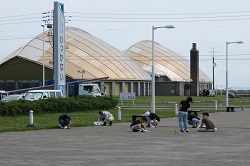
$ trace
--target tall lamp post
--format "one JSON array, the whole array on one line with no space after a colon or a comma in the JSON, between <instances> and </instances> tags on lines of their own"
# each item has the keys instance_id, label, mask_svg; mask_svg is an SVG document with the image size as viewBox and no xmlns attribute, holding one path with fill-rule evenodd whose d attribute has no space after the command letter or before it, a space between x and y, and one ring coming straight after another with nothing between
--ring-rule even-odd
<instances>
[{"instance_id":1,"label":"tall lamp post","mask_svg":"<svg viewBox=\"0 0 250 166\"><path fill-rule=\"evenodd\" d=\"M230 42L226 41L226 107L230 106L229 105L228 100L228 45L231 44L235 43L236 44L243 44L243 42L241 41Z\"/></svg>"},{"instance_id":2,"label":"tall lamp post","mask_svg":"<svg viewBox=\"0 0 250 166\"><path fill-rule=\"evenodd\" d=\"M215 81L214 78L214 68L216 67L216 63L214 61L214 51L215 53L214 48L213 46L213 52L212 50L213 55L213 91L214 89L215 82L214 81ZM216 89L217 89L217 88L216 87Z\"/></svg>"},{"instance_id":3,"label":"tall lamp post","mask_svg":"<svg viewBox=\"0 0 250 166\"><path fill-rule=\"evenodd\" d=\"M167 26L156 27L152 26L152 95L151 108L151 112L154 113L155 113L155 73L154 58L154 30L161 28L164 28L169 29L176 28L172 25L165 25Z\"/></svg>"},{"instance_id":4,"label":"tall lamp post","mask_svg":"<svg viewBox=\"0 0 250 166\"><path fill-rule=\"evenodd\" d=\"M45 57L44 46L44 27L46 26L42 25L41 25L43 28L43 65L42 74L43 72L42 77L42 86L45 86L45 67L44 65L45 61L44 63L45 58L44 55Z\"/></svg>"}]
</instances>

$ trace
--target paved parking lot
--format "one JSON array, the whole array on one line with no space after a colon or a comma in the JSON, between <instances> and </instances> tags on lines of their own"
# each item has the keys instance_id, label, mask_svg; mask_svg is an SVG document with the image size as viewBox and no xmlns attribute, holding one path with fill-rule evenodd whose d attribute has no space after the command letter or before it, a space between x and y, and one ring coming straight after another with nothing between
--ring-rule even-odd
<instances>
[{"instance_id":1,"label":"paved parking lot","mask_svg":"<svg viewBox=\"0 0 250 166\"><path fill-rule=\"evenodd\" d=\"M156 165L181 166L197 165L202 166L212 165L213 166L237 166L242 165L246 166L250 165L250 125L249 120L250 114L250 110L241 111L239 110L235 112L229 112L213 113L210 116L219 131L212 133L199 133L194 129L190 128L190 133L180 135L177 125L177 118L162 119L159 128L149 129L151 133L139 133L131 132L129 128L130 123L116 123L112 126L99 126L83 127L67 129L56 129L36 131L0 133L0 165L5 166L93 166L99 165L104 166L108 165L111 166L148 165L152 166Z\"/></svg>"}]
</instances>

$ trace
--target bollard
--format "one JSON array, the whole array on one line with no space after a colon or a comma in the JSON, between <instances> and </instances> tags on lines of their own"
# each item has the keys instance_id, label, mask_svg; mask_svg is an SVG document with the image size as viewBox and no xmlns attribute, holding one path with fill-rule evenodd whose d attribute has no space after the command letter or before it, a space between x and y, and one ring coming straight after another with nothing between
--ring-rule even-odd
<instances>
[{"instance_id":1,"label":"bollard","mask_svg":"<svg viewBox=\"0 0 250 166\"><path fill-rule=\"evenodd\" d=\"M245 107L244 105L241 105L241 111L244 111Z\"/></svg>"},{"instance_id":2,"label":"bollard","mask_svg":"<svg viewBox=\"0 0 250 166\"><path fill-rule=\"evenodd\" d=\"M219 109L218 108L217 105L217 101L215 101L215 110Z\"/></svg>"},{"instance_id":3,"label":"bollard","mask_svg":"<svg viewBox=\"0 0 250 166\"><path fill-rule=\"evenodd\" d=\"M177 104L175 104L175 114L178 115L178 113L179 113Z\"/></svg>"},{"instance_id":4,"label":"bollard","mask_svg":"<svg viewBox=\"0 0 250 166\"><path fill-rule=\"evenodd\" d=\"M30 119L29 126L33 126L34 125L33 122L33 112L34 111L30 110Z\"/></svg>"},{"instance_id":5,"label":"bollard","mask_svg":"<svg viewBox=\"0 0 250 166\"><path fill-rule=\"evenodd\" d=\"M121 120L121 109L122 108L118 107L118 120Z\"/></svg>"}]
</instances>

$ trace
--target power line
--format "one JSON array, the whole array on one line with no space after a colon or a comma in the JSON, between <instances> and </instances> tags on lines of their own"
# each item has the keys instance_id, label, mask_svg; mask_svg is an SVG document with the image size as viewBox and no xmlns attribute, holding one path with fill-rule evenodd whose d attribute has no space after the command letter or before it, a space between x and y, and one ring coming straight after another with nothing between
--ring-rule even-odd
<instances>
[{"instance_id":1,"label":"power line","mask_svg":"<svg viewBox=\"0 0 250 166\"><path fill-rule=\"evenodd\" d=\"M82 14L87 15L85 14L98 15L131 15L135 16L142 15L148 15L146 16L151 15L149 16L154 15L165 15L163 16L170 15L197 15L197 14L201 15L205 15L212 14L210 15L217 14L229 14L246 13L250 13L250 11L235 11L231 12L227 11L229 12L218 12L202 13L90 13L74 12L65 12L67 13Z\"/></svg>"},{"instance_id":2,"label":"power line","mask_svg":"<svg viewBox=\"0 0 250 166\"><path fill-rule=\"evenodd\" d=\"M0 20L0 22L7 22L14 21L24 20L28 20L32 19L30 20L36 19L40 19L42 17L34 17L30 18L21 18L8 20Z\"/></svg>"},{"instance_id":3,"label":"power line","mask_svg":"<svg viewBox=\"0 0 250 166\"><path fill-rule=\"evenodd\" d=\"M70 17L78 18L82 18L89 19L89 18L96 19L119 19L136 20L140 19L143 20L153 19L157 20L161 19L163 20L182 19L202 19L219 18L227 18L244 17L249 17L250 15L241 15L231 16L233 15L227 16L211 16L207 17L209 16L203 17L205 16L201 17L199 16L193 17L195 16L191 17L179 17L175 18L177 17L172 18L162 17L145 17L147 18L143 17L117 17L97 16L99 17L95 16L76 16L78 15L74 16L74 15Z\"/></svg>"},{"instance_id":4,"label":"power line","mask_svg":"<svg viewBox=\"0 0 250 166\"><path fill-rule=\"evenodd\" d=\"M24 39L32 39L33 37L34 36L30 37L23 37L9 38L0 38L0 40L11 40Z\"/></svg>"},{"instance_id":5,"label":"power line","mask_svg":"<svg viewBox=\"0 0 250 166\"><path fill-rule=\"evenodd\" d=\"M135 23L141 22L139 23L155 22L166 22L166 20L90 20L84 19L82 20L78 19L80 20L74 19L72 17L71 21L75 21L92 22L108 22L119 23L123 22L126 23L130 22L133 23L137 22ZM198 22L214 22L231 21L238 21L249 20L250 18L249 16L249 18L235 19L226 19L210 20L189 20L171 21L173 23L177 23Z\"/></svg>"},{"instance_id":6,"label":"power line","mask_svg":"<svg viewBox=\"0 0 250 166\"><path fill-rule=\"evenodd\" d=\"M33 23L37 22L41 22L41 20L37 20L39 21L31 21L17 22L5 23L1 23L0 25L9 25L22 24Z\"/></svg>"},{"instance_id":7,"label":"power line","mask_svg":"<svg viewBox=\"0 0 250 166\"><path fill-rule=\"evenodd\" d=\"M31 14L20 15L8 16L0 17L0 19L3 18L5 19L8 18L18 17L29 16L41 14L42 13L35 13Z\"/></svg>"}]
</instances>

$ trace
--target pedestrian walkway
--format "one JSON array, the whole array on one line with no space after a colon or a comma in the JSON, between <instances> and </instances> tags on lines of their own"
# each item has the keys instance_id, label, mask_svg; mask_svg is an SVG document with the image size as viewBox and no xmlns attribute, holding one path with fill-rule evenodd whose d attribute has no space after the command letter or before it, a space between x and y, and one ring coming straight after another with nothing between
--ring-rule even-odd
<instances>
[{"instance_id":1,"label":"pedestrian walkway","mask_svg":"<svg viewBox=\"0 0 250 166\"><path fill-rule=\"evenodd\" d=\"M197 132L196 129L191 128L189 133L180 135L178 127L177 117L173 118L162 119L158 128L149 129L150 133L139 133L131 132L129 128L130 123L116 123L111 126L96 126L73 128L69 130L59 129L55 129L36 131L15 132L7 133L0 133L0 165L9 166L25 166L29 165L36 166L100 166L127 166L144 165L157 166L161 165L174 166L189 166L194 165L205 166L209 165L230 166L240 165L247 166L250 164L250 144L249 140L250 136L250 125L249 121L250 113L250 110L243 111L213 113L209 115L219 131L211 133Z\"/></svg>"}]
</instances>

